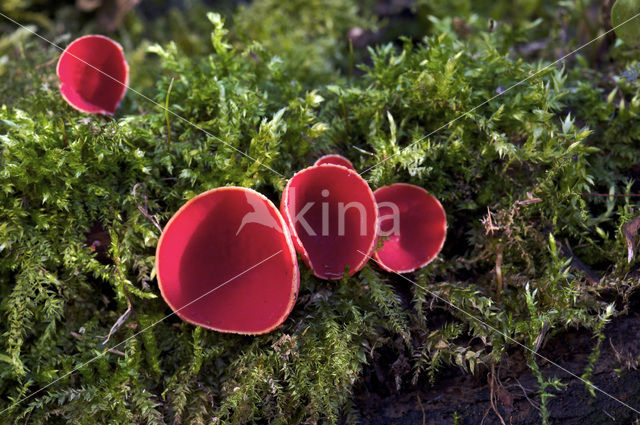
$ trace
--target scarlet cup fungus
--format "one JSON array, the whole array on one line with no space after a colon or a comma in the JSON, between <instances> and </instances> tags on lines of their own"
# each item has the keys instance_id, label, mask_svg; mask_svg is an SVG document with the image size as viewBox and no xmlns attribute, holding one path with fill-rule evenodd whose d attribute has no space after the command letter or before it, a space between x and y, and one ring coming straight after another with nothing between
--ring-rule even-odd
<instances>
[{"instance_id":1,"label":"scarlet cup fungus","mask_svg":"<svg viewBox=\"0 0 640 425\"><path fill-rule=\"evenodd\" d=\"M224 187L211 190L198 195L182 206L166 225L158 243L156 255L156 267L160 290L165 301L179 317L190 323L221 332L245 334L265 334L279 326L288 316L296 301L299 285L299 273L296 256L289 231L278 210L266 197L251 189L236 187Z\"/></svg>"},{"instance_id":2,"label":"scarlet cup fungus","mask_svg":"<svg viewBox=\"0 0 640 425\"><path fill-rule=\"evenodd\" d=\"M327 164L319 166L313 166L300 171L291 178L284 190L280 208L283 216L291 231L294 244L305 262L313 271L316 276L323 279L340 279L348 266L349 275L353 275L367 263L368 255L375 246L378 214L373 194L366 181L362 179L358 173L342 166Z\"/></svg>"},{"instance_id":3,"label":"scarlet cup fungus","mask_svg":"<svg viewBox=\"0 0 640 425\"><path fill-rule=\"evenodd\" d=\"M330 164L343 166L351 170L355 170L355 168L351 162L351 161L341 155L337 154L329 154L321 157L313 164L317 166L320 165Z\"/></svg>"},{"instance_id":4,"label":"scarlet cup fungus","mask_svg":"<svg viewBox=\"0 0 640 425\"><path fill-rule=\"evenodd\" d=\"M447 224L445 211L439 201L423 188L414 185L402 183L398 183L379 188L374 193L379 208L380 224L380 237L385 239L383 246L374 253L374 257L380 266L387 271L398 273L406 273L414 271L425 266L431 262L441 250L445 240Z\"/></svg>"},{"instance_id":5,"label":"scarlet cup fungus","mask_svg":"<svg viewBox=\"0 0 640 425\"><path fill-rule=\"evenodd\" d=\"M88 35L74 40L64 51L59 59L57 67L57 74L61 84L60 91L64 99L74 108L82 112L109 115L113 115L125 95L129 79L129 70L121 45L105 36L97 35Z\"/></svg>"}]
</instances>

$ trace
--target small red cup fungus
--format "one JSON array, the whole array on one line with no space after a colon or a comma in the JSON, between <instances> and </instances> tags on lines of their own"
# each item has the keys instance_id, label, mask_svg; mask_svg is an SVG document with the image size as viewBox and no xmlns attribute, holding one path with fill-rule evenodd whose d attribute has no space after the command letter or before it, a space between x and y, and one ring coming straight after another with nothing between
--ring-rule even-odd
<instances>
[{"instance_id":1,"label":"small red cup fungus","mask_svg":"<svg viewBox=\"0 0 640 425\"><path fill-rule=\"evenodd\" d=\"M442 249L445 240L447 227L445 211L439 201L423 188L414 185L402 183L398 183L379 188L374 193L379 209L379 236L384 239L383 246L374 253L374 258L382 268L388 271L398 273L408 273L423 267L430 263Z\"/></svg>"},{"instance_id":2,"label":"small red cup fungus","mask_svg":"<svg viewBox=\"0 0 640 425\"><path fill-rule=\"evenodd\" d=\"M158 243L156 255L156 267L160 291L166 302L179 317L190 323L221 332L244 334L262 334L270 332L284 321L292 310L296 300L299 286L299 273L295 250L287 227L277 208L266 197L251 189L236 187L222 187L199 194L183 205L167 224Z\"/></svg>"},{"instance_id":3,"label":"small red cup fungus","mask_svg":"<svg viewBox=\"0 0 640 425\"><path fill-rule=\"evenodd\" d=\"M291 178L284 190L280 208L291 232L294 244L305 262L313 271L315 276L324 279L341 279L347 266L350 276L364 267L376 242L378 212L373 194L367 182L356 172L342 166L326 164L319 166L313 166L300 171Z\"/></svg>"},{"instance_id":4,"label":"small red cup fungus","mask_svg":"<svg viewBox=\"0 0 640 425\"><path fill-rule=\"evenodd\" d=\"M351 161L341 155L337 154L329 154L321 157L313 164L316 166L328 164L339 165L355 171L355 168L351 162Z\"/></svg>"},{"instance_id":5,"label":"small red cup fungus","mask_svg":"<svg viewBox=\"0 0 640 425\"><path fill-rule=\"evenodd\" d=\"M61 84L60 91L64 99L74 108L82 112L109 115L113 115L118 107L126 92L129 79L129 69L121 45L107 37L99 35L87 35L74 40L63 52L59 59L57 67L57 74Z\"/></svg>"}]
</instances>

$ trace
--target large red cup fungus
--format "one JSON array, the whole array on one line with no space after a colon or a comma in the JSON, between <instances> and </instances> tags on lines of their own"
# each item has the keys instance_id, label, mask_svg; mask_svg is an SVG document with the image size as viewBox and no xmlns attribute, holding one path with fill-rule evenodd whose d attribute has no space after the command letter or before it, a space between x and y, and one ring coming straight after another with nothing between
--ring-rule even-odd
<instances>
[{"instance_id":1,"label":"large red cup fungus","mask_svg":"<svg viewBox=\"0 0 640 425\"><path fill-rule=\"evenodd\" d=\"M349 276L363 268L376 242L378 212L373 194L367 183L357 172L338 165L325 164L320 166L313 166L300 171L291 178L284 190L280 209L291 231L294 244L305 262L313 271L316 276L323 279L340 279L348 266Z\"/></svg>"},{"instance_id":2,"label":"large red cup fungus","mask_svg":"<svg viewBox=\"0 0 640 425\"><path fill-rule=\"evenodd\" d=\"M221 332L245 334L261 334L269 332L281 324L290 313L296 300L299 284L299 273L296 256L289 231L278 210L267 198L253 190L239 187L224 187L211 190L198 195L183 205L167 224L159 240L156 255L156 266L159 285L163 298L177 315L187 322Z\"/></svg>"},{"instance_id":3,"label":"large red cup fungus","mask_svg":"<svg viewBox=\"0 0 640 425\"><path fill-rule=\"evenodd\" d=\"M109 115L113 115L118 107L126 92L129 79L129 70L121 45L105 36L97 35L88 35L74 40L64 51L59 59L57 67L57 74L61 83L60 90L63 97L72 107L82 112Z\"/></svg>"},{"instance_id":4,"label":"large red cup fungus","mask_svg":"<svg viewBox=\"0 0 640 425\"><path fill-rule=\"evenodd\" d=\"M424 189L414 185L402 183L398 183L379 188L374 193L379 209L379 235L384 240L383 246L374 253L374 258L382 268L388 271L398 273L406 273L414 271L425 266L432 261L441 250L445 240L447 227L445 211L439 201Z\"/></svg>"},{"instance_id":5,"label":"large red cup fungus","mask_svg":"<svg viewBox=\"0 0 640 425\"><path fill-rule=\"evenodd\" d=\"M336 165L340 165L352 170L355 170L355 168L351 162L351 161L341 155L337 154L329 154L321 157L313 164L317 166L320 165L331 164Z\"/></svg>"}]
</instances>

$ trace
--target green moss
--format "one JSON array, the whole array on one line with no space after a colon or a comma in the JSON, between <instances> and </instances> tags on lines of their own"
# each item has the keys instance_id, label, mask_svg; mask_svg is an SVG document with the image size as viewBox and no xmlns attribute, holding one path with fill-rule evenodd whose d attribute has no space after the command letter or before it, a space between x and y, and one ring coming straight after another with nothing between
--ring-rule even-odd
<instances>
[{"instance_id":1,"label":"green moss","mask_svg":"<svg viewBox=\"0 0 640 425\"><path fill-rule=\"evenodd\" d=\"M131 93L117 118L86 117L70 109L58 95L52 67L35 67L56 55L34 39L21 39L9 55L15 63L1 83L4 105L0 110L0 327L0 409L10 408L1 421L43 423L151 423L272 422L276 423L335 422L350 415L351 392L367 362L376 361L376 349L384 345L398 355L412 358L412 371L396 377L400 386L427 377L436 380L439 367L454 363L471 373L498 361L514 343L468 316L468 312L531 348L545 326L551 334L568 327L585 327L601 335L607 307L596 286L569 265L559 244L570 245L583 260L606 275L606 288L626 297L637 285L627 281L626 244L619 227L633 215L635 206L629 198L589 198L582 192L633 190L627 176L639 154L638 83L621 81L617 90L580 59L569 72L553 67L536 74L544 65L510 56L511 28L503 26L489 34L477 18L472 35L458 35L451 19L431 19L435 33L423 40L376 46L358 78L345 79L344 31L361 21L356 4L303 2L293 9L278 2L257 3L236 15L232 39L218 15L208 15L214 26L210 54L188 54L173 43L150 48L161 64L152 90L154 100L164 105L173 78L169 108L195 125L170 116L172 142L168 143L165 112ZM221 185L241 185L261 190L277 202L287 177L327 150L342 152L362 171L373 187L404 180L425 187L439 197L448 213L449 241L438 260L412 277L420 287L379 271L372 263L353 278L324 283L303 271L299 301L283 327L268 335L253 337L226 335L201 330L171 317L135 336L170 312L157 290L153 265L158 230L140 214L130 191L137 182L146 187L150 210L163 224L189 197ZM101 237L110 241L106 260L95 255L86 236L97 223L105 231ZM106 353L102 341L131 300L134 313L108 342L118 350ZM103 355L20 405L11 404L99 355ZM292 33L282 15L312 20ZM527 77L529 81L476 109L472 108ZM430 319L435 309L447 312L446 324L435 327ZM462 310L433 300L433 292ZM546 387L562 385L541 379L542 398ZM499 294L496 267L500 267L503 291Z\"/></svg>"},{"instance_id":2,"label":"green moss","mask_svg":"<svg viewBox=\"0 0 640 425\"><path fill-rule=\"evenodd\" d=\"M311 0L296 0L284 2L276 0L268 0L253 3L248 7L242 8L235 17L236 36L242 41L249 44L255 41L275 55L273 59L282 62L280 66L303 84L316 85L330 82L338 78L338 71L348 63L348 31L355 26L365 30L373 28L371 8L371 1Z\"/></svg>"}]
</instances>

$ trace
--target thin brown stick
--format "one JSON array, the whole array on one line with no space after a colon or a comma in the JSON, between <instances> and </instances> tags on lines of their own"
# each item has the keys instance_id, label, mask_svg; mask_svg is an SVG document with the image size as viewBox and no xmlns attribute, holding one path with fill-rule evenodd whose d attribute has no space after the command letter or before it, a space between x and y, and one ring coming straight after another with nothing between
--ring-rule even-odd
<instances>
[{"instance_id":1,"label":"thin brown stick","mask_svg":"<svg viewBox=\"0 0 640 425\"><path fill-rule=\"evenodd\" d=\"M111 348L106 351L120 356L121 356L125 357L126 355L125 353L121 351L116 349Z\"/></svg>"},{"instance_id":2,"label":"thin brown stick","mask_svg":"<svg viewBox=\"0 0 640 425\"><path fill-rule=\"evenodd\" d=\"M490 401L491 407L495 414L496 414L502 425L506 425L506 424L496 405L496 398L497 398L495 390L496 379L495 370L495 364L492 362L489 382L490 388Z\"/></svg>"},{"instance_id":3,"label":"thin brown stick","mask_svg":"<svg viewBox=\"0 0 640 425\"><path fill-rule=\"evenodd\" d=\"M518 380L519 379L515 378L514 379L518 386L522 389L524 397L526 398L532 407L533 407L540 412L541 410L539 406L533 401L528 397L527 391Z\"/></svg>"},{"instance_id":4,"label":"thin brown stick","mask_svg":"<svg viewBox=\"0 0 640 425\"><path fill-rule=\"evenodd\" d=\"M34 69L38 69L51 65L56 62L59 58L59 56L57 56L45 62L35 66Z\"/></svg>"},{"instance_id":5,"label":"thin brown stick","mask_svg":"<svg viewBox=\"0 0 640 425\"><path fill-rule=\"evenodd\" d=\"M426 425L426 413L421 401L419 394L416 394L418 404L422 412L422 425Z\"/></svg>"},{"instance_id":6,"label":"thin brown stick","mask_svg":"<svg viewBox=\"0 0 640 425\"><path fill-rule=\"evenodd\" d=\"M136 183L132 190L132 194L137 207L142 214L153 223L158 230L162 233L162 228L159 224L156 217L151 215L148 210L148 200L146 194L146 190L144 186L140 183ZM142 195L143 205L138 200L137 191L140 187L142 190Z\"/></svg>"},{"instance_id":7,"label":"thin brown stick","mask_svg":"<svg viewBox=\"0 0 640 425\"><path fill-rule=\"evenodd\" d=\"M133 312L133 306L128 293L125 286L123 285L127 303L127 308L125 312L120 316L110 329L108 334L104 340L102 344L105 345L107 344L113 334L118 331L120 327L126 323L130 316ZM117 264L114 271L114 274L118 274L122 278L123 278L122 274Z\"/></svg>"}]
</instances>

